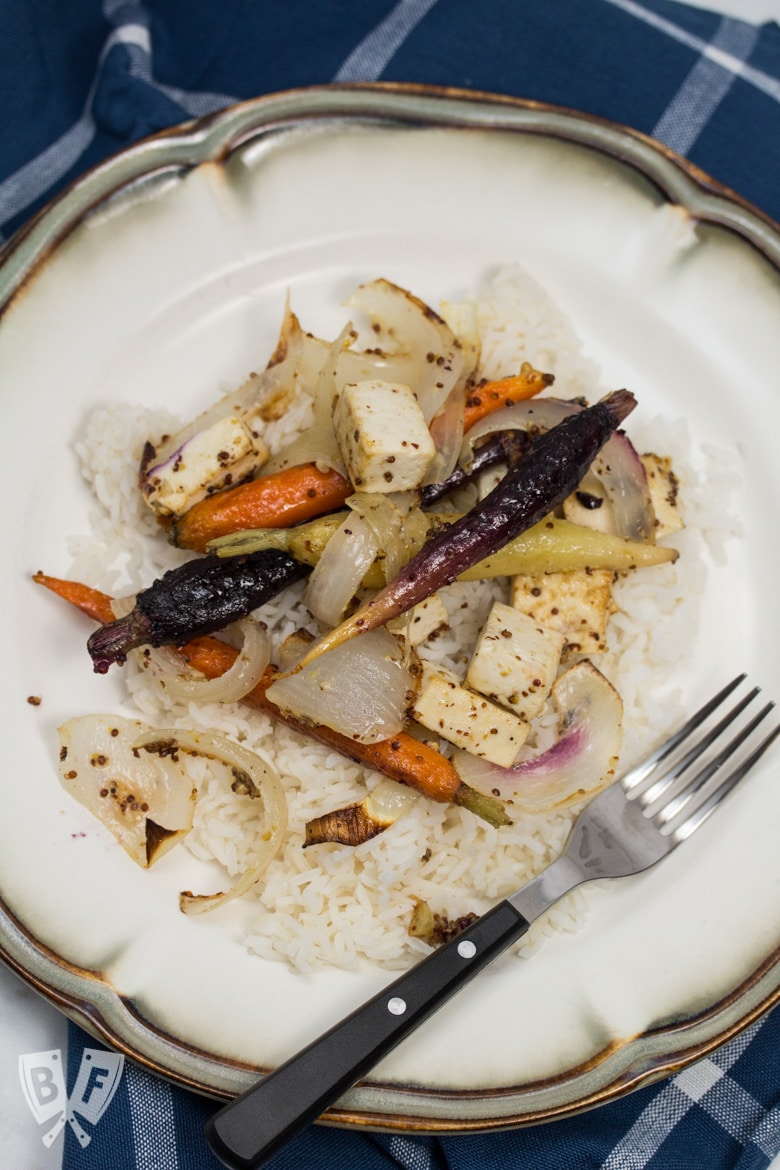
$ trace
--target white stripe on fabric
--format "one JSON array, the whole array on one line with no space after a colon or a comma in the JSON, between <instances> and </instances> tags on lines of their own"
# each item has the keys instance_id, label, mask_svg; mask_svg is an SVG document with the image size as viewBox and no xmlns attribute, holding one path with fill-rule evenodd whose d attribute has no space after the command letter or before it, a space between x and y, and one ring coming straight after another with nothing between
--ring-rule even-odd
<instances>
[{"instance_id":1,"label":"white stripe on fabric","mask_svg":"<svg viewBox=\"0 0 780 1170\"><path fill-rule=\"evenodd\" d=\"M422 1146L413 1138L409 1138L403 1135L394 1134L382 1139L381 1144L402 1170L432 1170L432 1160L430 1150L426 1147Z\"/></svg>"},{"instance_id":2,"label":"white stripe on fabric","mask_svg":"<svg viewBox=\"0 0 780 1170\"><path fill-rule=\"evenodd\" d=\"M82 114L74 124L40 153L0 183L0 224L11 219L40 198L76 165L94 137L96 128L91 109L102 69L111 50L118 45L124 45L131 57L131 74L145 81L182 108L185 113L197 117L232 104L236 99L228 95L183 90L154 82L151 65L151 36L142 5L124 0L103 0L103 14L109 20L125 12L129 19L112 30L104 44L97 62L96 73L89 91ZM0 232L0 245L4 238Z\"/></svg>"},{"instance_id":3,"label":"white stripe on fabric","mask_svg":"<svg viewBox=\"0 0 780 1170\"><path fill-rule=\"evenodd\" d=\"M125 1068L125 1082L128 1098L136 1164L144 1170L178 1170L178 1161L172 1088L167 1082L151 1076L127 1061Z\"/></svg>"},{"instance_id":4,"label":"white stripe on fabric","mask_svg":"<svg viewBox=\"0 0 780 1170\"><path fill-rule=\"evenodd\" d=\"M90 110L86 110L79 120L58 139L42 152L0 183L0 223L12 217L33 202L53 184L72 168L89 145L96 131Z\"/></svg>"},{"instance_id":5,"label":"white stripe on fabric","mask_svg":"<svg viewBox=\"0 0 780 1170\"><path fill-rule=\"evenodd\" d=\"M733 1079L724 1075L719 1082L700 1100L699 1104L721 1127L727 1133L743 1145L747 1143L766 1111L765 1107Z\"/></svg>"},{"instance_id":6,"label":"white stripe on fabric","mask_svg":"<svg viewBox=\"0 0 780 1170\"><path fill-rule=\"evenodd\" d=\"M780 1154L780 1108L776 1108L765 1116L750 1136L750 1143L759 1149L767 1158L772 1159Z\"/></svg>"},{"instance_id":7,"label":"white stripe on fabric","mask_svg":"<svg viewBox=\"0 0 780 1170\"><path fill-rule=\"evenodd\" d=\"M692 34L673 22L645 8L634 0L606 0L613 6L661 31L675 40L714 60L724 68L736 73L744 80L775 100L780 102L780 81L758 69L732 57L728 54L714 48L701 38Z\"/></svg>"},{"instance_id":8,"label":"white stripe on fabric","mask_svg":"<svg viewBox=\"0 0 780 1170\"><path fill-rule=\"evenodd\" d=\"M765 1109L732 1079L725 1075L741 1056L768 1018L763 1017L709 1057L689 1067L673 1077L650 1103L614 1148L599 1170L642 1170L681 1120L696 1103L727 1132L744 1144L751 1140L756 1145L756 1135L761 1129L758 1119ZM737 1113L740 1124L735 1126L734 1120ZM725 1101L729 1109L722 1108Z\"/></svg>"},{"instance_id":9,"label":"white stripe on fabric","mask_svg":"<svg viewBox=\"0 0 780 1170\"><path fill-rule=\"evenodd\" d=\"M688 1097L695 1102L699 1101L725 1075L722 1069L718 1068L712 1061L704 1059L684 1070L674 1078L678 1088Z\"/></svg>"},{"instance_id":10,"label":"white stripe on fabric","mask_svg":"<svg viewBox=\"0 0 780 1170\"><path fill-rule=\"evenodd\" d=\"M602 1165L601 1170L644 1170L648 1162L672 1132L679 1121L687 1114L693 1103L671 1082L657 1095L613 1149Z\"/></svg>"},{"instance_id":11,"label":"white stripe on fabric","mask_svg":"<svg viewBox=\"0 0 780 1170\"><path fill-rule=\"evenodd\" d=\"M706 55L700 57L652 131L652 135L680 154L685 154L690 150L739 75L735 62L744 63L754 49L760 30L741 21L725 18L721 22Z\"/></svg>"},{"instance_id":12,"label":"white stripe on fabric","mask_svg":"<svg viewBox=\"0 0 780 1170\"><path fill-rule=\"evenodd\" d=\"M395 54L417 25L436 4L438 0L400 0L387 16L349 54L333 78L333 82L364 81L377 80Z\"/></svg>"},{"instance_id":13,"label":"white stripe on fabric","mask_svg":"<svg viewBox=\"0 0 780 1170\"><path fill-rule=\"evenodd\" d=\"M150 49L150 40L147 36L145 45L142 40L124 43L130 58L130 72L131 76L144 82L176 103L187 113L194 116L201 116L223 108L235 102L236 98L227 95L205 92L189 92L157 82L153 76Z\"/></svg>"}]
</instances>

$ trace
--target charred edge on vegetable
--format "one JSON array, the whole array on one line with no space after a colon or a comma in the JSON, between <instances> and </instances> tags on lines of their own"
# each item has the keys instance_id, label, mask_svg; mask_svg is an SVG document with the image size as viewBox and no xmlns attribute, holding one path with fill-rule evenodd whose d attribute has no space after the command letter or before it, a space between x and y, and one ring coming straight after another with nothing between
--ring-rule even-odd
<instances>
[{"instance_id":1,"label":"charred edge on vegetable","mask_svg":"<svg viewBox=\"0 0 780 1170\"><path fill-rule=\"evenodd\" d=\"M474 477L486 469L499 463L505 462L511 467L515 466L520 458L527 452L532 438L524 431L511 430L496 433L481 446L475 449L471 469L456 467L449 477L439 483L424 486L421 490L421 506L429 506L450 492L472 481Z\"/></svg>"},{"instance_id":2,"label":"charred edge on vegetable","mask_svg":"<svg viewBox=\"0 0 780 1170\"><path fill-rule=\"evenodd\" d=\"M385 830L387 823L378 821L367 814L363 804L359 803L351 806L329 812L311 820L305 825L305 837L303 848L325 843L337 843L355 846L371 839Z\"/></svg>"},{"instance_id":3,"label":"charred edge on vegetable","mask_svg":"<svg viewBox=\"0 0 780 1170\"><path fill-rule=\"evenodd\" d=\"M598 452L613 432L637 404L630 391L615 391L595 405L569 417L536 439L526 457L474 508L461 519L430 540L387 589L410 607L442 585L451 584L461 572L540 520L571 494ZM365 606L368 613L382 597L383 591ZM394 606L391 616L403 611ZM370 620L363 627L371 628Z\"/></svg>"},{"instance_id":4,"label":"charred edge on vegetable","mask_svg":"<svg viewBox=\"0 0 780 1170\"><path fill-rule=\"evenodd\" d=\"M182 645L194 638L213 632L245 616L277 595L282 589L306 576L311 569L278 550L264 550L245 557L226 560L215 556L198 558L170 571L137 596L134 610L129 614L103 626L90 636L87 645L96 673L105 673L112 663L121 663L131 649L141 645Z\"/></svg>"}]
</instances>

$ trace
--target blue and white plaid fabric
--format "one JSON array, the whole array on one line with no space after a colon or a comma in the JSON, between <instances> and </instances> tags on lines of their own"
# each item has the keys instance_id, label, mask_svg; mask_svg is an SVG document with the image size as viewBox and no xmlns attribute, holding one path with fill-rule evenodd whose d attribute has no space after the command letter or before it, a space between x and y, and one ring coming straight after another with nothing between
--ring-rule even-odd
<instances>
[{"instance_id":1,"label":"blue and white plaid fabric","mask_svg":"<svg viewBox=\"0 0 780 1170\"><path fill-rule=\"evenodd\" d=\"M262 93L311 84L379 80L421 82L500 92L559 104L613 119L658 138L780 221L780 26L752 24L667 0L494 0L488 5L466 0L238 0L217 5L210 0L0 0L0 242L7 239L56 192L92 165L147 134ZM780 1009L707 1058L678 1075L579 1117L501 1134L435 1138L385 1136L313 1127L275 1158L273 1169L450 1170L727 1170L763 1170L780 1151ZM63 1170L219 1170L201 1135L212 1104L173 1087L127 1061L116 1095L85 1146L66 1128ZM69 1089L93 1040L71 1025L69 1041Z\"/></svg>"}]
</instances>

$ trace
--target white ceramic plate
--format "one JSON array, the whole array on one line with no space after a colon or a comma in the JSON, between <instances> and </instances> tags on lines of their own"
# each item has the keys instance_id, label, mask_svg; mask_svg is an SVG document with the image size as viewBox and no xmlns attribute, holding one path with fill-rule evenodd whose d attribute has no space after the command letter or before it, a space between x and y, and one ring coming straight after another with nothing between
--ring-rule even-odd
<instances>
[{"instance_id":1,"label":"white ceramic plate","mask_svg":"<svg viewBox=\"0 0 780 1170\"><path fill-rule=\"evenodd\" d=\"M90 502L70 446L85 414L97 401L163 403L190 417L224 386L238 383L270 352L287 288L305 325L328 337L343 325L342 299L358 281L384 275L434 302L460 295L498 265L519 261L560 300L611 384L629 384L647 413L687 418L695 438L738 447L748 472L738 496L745 531L725 568L709 575L697 652L657 686L679 685L693 702L742 669L779 697L775 437L780 346L780 236L772 223L647 139L605 123L522 102L425 90L346 87L268 97L142 143L94 171L54 202L0 258L4 553L1 573L4 646L0 846L0 945L6 961L80 1023L159 1073L221 1097L239 1091L388 980L380 970L299 975L246 954L238 941L241 907L193 920L179 915L180 864L174 852L152 872L140 872L100 832L83 833L85 814L66 799L57 782L56 726L75 713L108 709L120 700L116 681L92 676L83 648L84 626L28 579L39 568L55 574L67 567L66 534L86 529ZM547 941L529 961L500 963L443 1009L330 1113L332 1121L445 1131L496 1127L556 1116L602 1101L688 1063L740 1029L776 1000L780 984L776 826L780 802L776 759L765 762L720 816L654 872L588 892L589 915L578 932ZM696 234L691 247L678 246L686 223Z\"/></svg>"}]
</instances>

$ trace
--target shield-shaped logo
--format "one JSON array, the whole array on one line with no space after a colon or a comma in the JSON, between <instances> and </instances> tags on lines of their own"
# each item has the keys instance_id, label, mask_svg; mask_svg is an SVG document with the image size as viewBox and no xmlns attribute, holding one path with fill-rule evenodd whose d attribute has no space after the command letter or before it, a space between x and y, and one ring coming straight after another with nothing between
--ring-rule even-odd
<instances>
[{"instance_id":1,"label":"shield-shaped logo","mask_svg":"<svg viewBox=\"0 0 780 1170\"><path fill-rule=\"evenodd\" d=\"M41 1052L24 1054L19 1060L19 1074L25 1098L30 1109L38 1124L42 1125L57 1117L55 1124L43 1137L44 1144L48 1147L53 1143L65 1123L67 1106L67 1096L61 1051L57 1050L49 1050Z\"/></svg>"},{"instance_id":2,"label":"shield-shaped logo","mask_svg":"<svg viewBox=\"0 0 780 1170\"><path fill-rule=\"evenodd\" d=\"M84 1118L94 1127L108 1108L120 1083L125 1056L101 1050L85 1048L71 1096L67 1096L60 1050L23 1055L19 1062L20 1077L25 1098L39 1126L56 1118L55 1124L42 1136L43 1144L50 1147L67 1121L82 1147L86 1147L91 1139L79 1123L78 1117Z\"/></svg>"}]
</instances>

